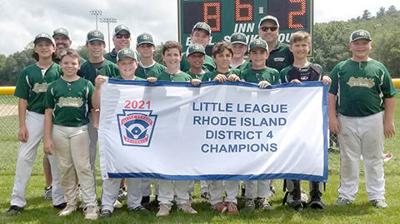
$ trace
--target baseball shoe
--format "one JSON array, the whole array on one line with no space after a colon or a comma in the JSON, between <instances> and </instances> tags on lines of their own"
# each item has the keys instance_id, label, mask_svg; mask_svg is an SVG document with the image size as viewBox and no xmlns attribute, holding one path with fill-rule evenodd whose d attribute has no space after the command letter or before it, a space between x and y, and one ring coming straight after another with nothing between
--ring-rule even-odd
<instances>
[{"instance_id":1,"label":"baseball shoe","mask_svg":"<svg viewBox=\"0 0 400 224\"><path fill-rule=\"evenodd\" d=\"M269 198L265 198L259 197L257 198L256 198L255 202L256 208L258 208L264 210L272 210L272 207L268 199Z\"/></svg>"},{"instance_id":2,"label":"baseball shoe","mask_svg":"<svg viewBox=\"0 0 400 224\"><path fill-rule=\"evenodd\" d=\"M24 208L22 207L17 206L15 205L11 205L9 209L7 210L6 214L9 216L16 216L20 214L22 213L20 212L22 212Z\"/></svg>"},{"instance_id":3,"label":"baseball shoe","mask_svg":"<svg viewBox=\"0 0 400 224\"><path fill-rule=\"evenodd\" d=\"M236 203L230 202L225 203L228 205L226 205L227 207L227 212L225 212L229 215L238 215L239 213L239 211L237 207Z\"/></svg>"},{"instance_id":4,"label":"baseball shoe","mask_svg":"<svg viewBox=\"0 0 400 224\"><path fill-rule=\"evenodd\" d=\"M115 208L122 208L123 206L123 205L118 198L114 203L113 206Z\"/></svg>"},{"instance_id":5,"label":"baseball shoe","mask_svg":"<svg viewBox=\"0 0 400 224\"><path fill-rule=\"evenodd\" d=\"M348 199L342 197L338 197L337 202L336 200L336 205L341 206L349 205L352 204L352 201Z\"/></svg>"},{"instance_id":6,"label":"baseball shoe","mask_svg":"<svg viewBox=\"0 0 400 224\"><path fill-rule=\"evenodd\" d=\"M51 185L44 188L44 199L48 200L52 199L52 187Z\"/></svg>"},{"instance_id":7,"label":"baseball shoe","mask_svg":"<svg viewBox=\"0 0 400 224\"><path fill-rule=\"evenodd\" d=\"M225 203L221 202L220 202L216 203L216 204L212 206L213 210L217 211L218 213L222 213L221 214L226 212L227 210L227 205L226 207Z\"/></svg>"},{"instance_id":8,"label":"baseball shoe","mask_svg":"<svg viewBox=\"0 0 400 224\"><path fill-rule=\"evenodd\" d=\"M53 205L53 207L59 210L63 210L67 205L67 203L65 202L57 205Z\"/></svg>"},{"instance_id":9,"label":"baseball shoe","mask_svg":"<svg viewBox=\"0 0 400 224\"><path fill-rule=\"evenodd\" d=\"M198 212L194 209L193 209L189 203L186 203L178 205L178 210L179 210L185 213L190 214L197 214Z\"/></svg>"},{"instance_id":10,"label":"baseball shoe","mask_svg":"<svg viewBox=\"0 0 400 224\"><path fill-rule=\"evenodd\" d=\"M251 198L246 198L245 201L245 207L242 209L245 211L251 211L255 210L255 201Z\"/></svg>"},{"instance_id":11,"label":"baseball shoe","mask_svg":"<svg viewBox=\"0 0 400 224\"><path fill-rule=\"evenodd\" d=\"M201 192L201 198L206 199L204 200L209 200L210 196L211 195L207 192L203 192L202 194Z\"/></svg>"},{"instance_id":12,"label":"baseball shoe","mask_svg":"<svg viewBox=\"0 0 400 224\"><path fill-rule=\"evenodd\" d=\"M112 216L112 212L110 210L106 209L102 209L100 213L100 218L110 218Z\"/></svg>"},{"instance_id":13,"label":"baseball shoe","mask_svg":"<svg viewBox=\"0 0 400 224\"><path fill-rule=\"evenodd\" d=\"M75 205L69 205L67 204L65 208L57 214L60 216L67 216L71 214L78 209L77 208Z\"/></svg>"},{"instance_id":14,"label":"baseball shoe","mask_svg":"<svg viewBox=\"0 0 400 224\"><path fill-rule=\"evenodd\" d=\"M118 200L121 201L125 200L127 197L127 192L125 187L121 187L119 190L118 196Z\"/></svg>"},{"instance_id":15,"label":"baseball shoe","mask_svg":"<svg viewBox=\"0 0 400 224\"><path fill-rule=\"evenodd\" d=\"M388 207L388 205L385 201L384 199L379 199L375 200L371 200L370 203L376 208L383 208L383 209Z\"/></svg>"},{"instance_id":16,"label":"baseball shoe","mask_svg":"<svg viewBox=\"0 0 400 224\"><path fill-rule=\"evenodd\" d=\"M137 213L146 214L150 214L150 211L141 205L138 206L134 208L128 208L128 211L132 213Z\"/></svg>"},{"instance_id":17,"label":"baseball shoe","mask_svg":"<svg viewBox=\"0 0 400 224\"><path fill-rule=\"evenodd\" d=\"M97 206L93 205L92 205L85 207L84 213L85 217L84 218L88 220L97 220L98 218L98 210Z\"/></svg>"},{"instance_id":18,"label":"baseball shoe","mask_svg":"<svg viewBox=\"0 0 400 224\"><path fill-rule=\"evenodd\" d=\"M159 208L160 206L158 213L157 211L156 217L161 217L168 216L170 214L171 206L172 205L164 204L160 204Z\"/></svg>"}]
</instances>

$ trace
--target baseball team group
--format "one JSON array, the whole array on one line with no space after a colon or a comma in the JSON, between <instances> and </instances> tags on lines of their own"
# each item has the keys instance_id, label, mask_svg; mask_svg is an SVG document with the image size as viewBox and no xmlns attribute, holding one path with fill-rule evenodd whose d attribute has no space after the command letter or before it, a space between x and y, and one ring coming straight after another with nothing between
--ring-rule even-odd
<instances>
[{"instance_id":1,"label":"baseball team group","mask_svg":"<svg viewBox=\"0 0 400 224\"><path fill-rule=\"evenodd\" d=\"M208 23L199 22L194 25L190 37L191 43L183 54L180 42L168 41L162 45L162 64L155 61L154 56L156 47L152 34L142 33L136 37L136 49L131 47L132 37L130 29L124 25L115 26L113 37L114 49L105 55L105 42L103 33L97 30L88 32L86 43L88 58L84 59L72 48L69 31L64 28L55 29L52 36L46 33L39 33L34 40L33 56L37 62L24 68L18 78L15 94L18 98L19 138L20 143L8 215L20 215L26 205L25 193L35 160L39 144L43 139L45 153L43 163L46 182L45 198L51 199L54 207L59 210L59 216L67 216L82 208L85 219L93 220L111 217L115 208L122 208L125 198L129 212L151 214L149 207L152 203L158 206L157 216L168 216L174 203L182 213L197 214L191 203L194 190L194 180L176 181L160 179L133 178L121 179L106 179L102 181L101 207L97 201L95 168L101 92L102 85L110 78L125 80L136 80L153 83L158 81L189 82L194 86L199 86L204 81L257 83L260 89L282 83L299 83L311 81L320 81L329 86L329 131L337 135L340 152L340 183L336 205L341 206L352 204L359 188L360 161L364 160L366 189L370 204L377 208L386 208L384 166L384 139L395 136L394 115L396 90L393 85L387 68L380 62L369 57L372 44L371 34L365 30L356 30L350 34L348 46L352 57L340 62L329 72L324 72L321 65L308 61L312 41L309 33L302 31L292 33L289 44L279 42L279 21L275 16L267 15L258 22L258 39L250 40L242 33L233 33L228 41L214 43L210 57L206 52L212 33ZM245 202L241 211L258 209L271 210L270 198L275 193L270 180L244 181L209 180L200 182L201 197L209 203L214 211L231 215L239 214L237 198L241 195ZM286 179L284 183L285 195L283 203L297 211L308 208L323 210L326 206L322 199L324 183L310 182L309 196L302 190L300 180Z\"/></svg>"}]
</instances>

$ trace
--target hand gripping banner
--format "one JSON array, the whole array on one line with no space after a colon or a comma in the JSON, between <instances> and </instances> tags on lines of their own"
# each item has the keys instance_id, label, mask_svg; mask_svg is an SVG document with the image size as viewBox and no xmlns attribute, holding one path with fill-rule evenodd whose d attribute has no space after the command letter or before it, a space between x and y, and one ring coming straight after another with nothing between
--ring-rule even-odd
<instances>
[{"instance_id":1,"label":"hand gripping banner","mask_svg":"<svg viewBox=\"0 0 400 224\"><path fill-rule=\"evenodd\" d=\"M327 150L328 146L327 115L327 87L319 82L310 82L299 84L285 84L266 89L260 89L255 85L241 82L221 84L213 82L204 83L199 87L194 87L189 83L158 82L154 84L140 81L124 81L111 79L102 86L101 97L99 137L100 147L100 165L103 178L154 178L176 180L216 180L297 179L317 181L326 181L328 170Z\"/></svg>"}]
</instances>

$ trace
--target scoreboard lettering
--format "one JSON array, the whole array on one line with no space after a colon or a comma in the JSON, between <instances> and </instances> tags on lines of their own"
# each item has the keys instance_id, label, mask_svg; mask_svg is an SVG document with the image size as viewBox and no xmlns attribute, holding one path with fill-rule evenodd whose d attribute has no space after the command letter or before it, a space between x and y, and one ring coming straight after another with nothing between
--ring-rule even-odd
<instances>
[{"instance_id":1,"label":"scoreboard lettering","mask_svg":"<svg viewBox=\"0 0 400 224\"><path fill-rule=\"evenodd\" d=\"M288 42L292 33L299 30L303 30L312 33L313 19L313 0L178 0L178 29L180 41L186 48L190 43L190 34L195 23L203 21L210 25L212 32L212 39L210 45L212 45L216 42L223 40L229 41L230 35L235 32L242 32L248 36L248 42L258 37L258 24L260 19L267 15L272 15L278 18L280 25L280 33L279 40L282 42Z\"/></svg>"}]
</instances>

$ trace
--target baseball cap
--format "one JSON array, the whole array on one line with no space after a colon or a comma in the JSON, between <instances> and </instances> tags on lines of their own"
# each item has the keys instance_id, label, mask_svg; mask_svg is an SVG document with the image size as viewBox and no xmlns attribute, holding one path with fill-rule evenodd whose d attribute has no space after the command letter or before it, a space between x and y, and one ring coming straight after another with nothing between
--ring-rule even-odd
<instances>
[{"instance_id":1,"label":"baseball cap","mask_svg":"<svg viewBox=\"0 0 400 224\"><path fill-rule=\"evenodd\" d=\"M230 43L233 44L242 44L247 46L247 38L245 34L241 33L233 33L230 38Z\"/></svg>"},{"instance_id":2,"label":"baseball cap","mask_svg":"<svg viewBox=\"0 0 400 224\"><path fill-rule=\"evenodd\" d=\"M122 24L121 24L117 26L116 26L114 30L114 36L123 31L124 31L130 34L130 31L128 27Z\"/></svg>"},{"instance_id":3,"label":"baseball cap","mask_svg":"<svg viewBox=\"0 0 400 224\"><path fill-rule=\"evenodd\" d=\"M153 39L152 35L147 33L142 33L144 34L140 34L137 38L137 46L141 45L142 44L150 44L155 45Z\"/></svg>"},{"instance_id":4,"label":"baseball cap","mask_svg":"<svg viewBox=\"0 0 400 224\"><path fill-rule=\"evenodd\" d=\"M61 35L66 36L69 40L70 38L68 30L62 27L58 28L53 31L53 37L52 35L53 39L56 35Z\"/></svg>"},{"instance_id":5,"label":"baseball cap","mask_svg":"<svg viewBox=\"0 0 400 224\"><path fill-rule=\"evenodd\" d=\"M272 21L277 25L275 26L279 27L279 23L277 18L273 16L269 15L266 16L262 18L261 19L258 25L258 28L260 28L263 22L268 20Z\"/></svg>"},{"instance_id":6,"label":"baseball cap","mask_svg":"<svg viewBox=\"0 0 400 224\"><path fill-rule=\"evenodd\" d=\"M54 45L55 45L52 38L49 34L45 33L39 33L35 38L33 42L35 45L41 40L46 40L50 42Z\"/></svg>"},{"instance_id":7,"label":"baseball cap","mask_svg":"<svg viewBox=\"0 0 400 224\"><path fill-rule=\"evenodd\" d=\"M360 29L361 30L357 30L353 32L352 33L350 36L350 42L351 42L362 39L365 40L371 41L372 39L371 40L371 35L368 31Z\"/></svg>"},{"instance_id":8,"label":"baseball cap","mask_svg":"<svg viewBox=\"0 0 400 224\"><path fill-rule=\"evenodd\" d=\"M94 31L90 31L87 35L87 42L97 41L101 41L101 42L105 43L104 38L104 37L103 33L98 30L92 30Z\"/></svg>"},{"instance_id":9,"label":"baseball cap","mask_svg":"<svg viewBox=\"0 0 400 224\"><path fill-rule=\"evenodd\" d=\"M260 48L265 50L268 51L268 47L267 42L261 39L256 39L252 41L251 41L249 45L249 49L250 51L255 49Z\"/></svg>"},{"instance_id":10,"label":"baseball cap","mask_svg":"<svg viewBox=\"0 0 400 224\"><path fill-rule=\"evenodd\" d=\"M211 35L211 28L207 23L203 22L199 22L195 24L192 30L192 32L195 30L204 30L209 34L207 35Z\"/></svg>"},{"instance_id":11,"label":"baseball cap","mask_svg":"<svg viewBox=\"0 0 400 224\"><path fill-rule=\"evenodd\" d=\"M121 60L125 58L130 58L136 60L137 60L137 56L136 52L129 48L125 48L123 49L122 49L118 52L117 57L117 61Z\"/></svg>"},{"instance_id":12,"label":"baseball cap","mask_svg":"<svg viewBox=\"0 0 400 224\"><path fill-rule=\"evenodd\" d=\"M189 46L186 51L186 55L188 56L195 53L200 53L204 55L206 54L205 49L202 45L198 44L193 44L189 45Z\"/></svg>"}]
</instances>

